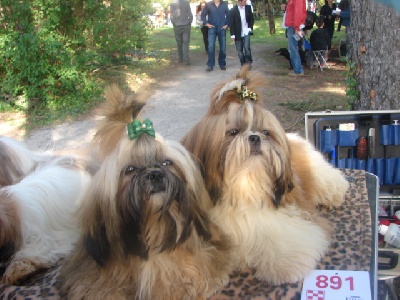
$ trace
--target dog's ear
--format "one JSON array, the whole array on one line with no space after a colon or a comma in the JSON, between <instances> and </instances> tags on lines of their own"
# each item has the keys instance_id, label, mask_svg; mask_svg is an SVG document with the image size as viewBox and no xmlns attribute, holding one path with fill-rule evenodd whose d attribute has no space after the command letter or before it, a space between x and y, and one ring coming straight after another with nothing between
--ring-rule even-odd
<instances>
[{"instance_id":1,"label":"dog's ear","mask_svg":"<svg viewBox=\"0 0 400 300\"><path fill-rule=\"evenodd\" d=\"M196 214L194 221L195 228L199 235L200 236L201 236L207 241L211 239L210 223L205 213L203 212L199 209L197 209Z\"/></svg>"},{"instance_id":2,"label":"dog's ear","mask_svg":"<svg viewBox=\"0 0 400 300\"><path fill-rule=\"evenodd\" d=\"M143 259L148 259L148 248L142 236L139 223L126 221L122 226L121 231L121 236L125 249L126 253L128 253L139 257Z\"/></svg>"},{"instance_id":3,"label":"dog's ear","mask_svg":"<svg viewBox=\"0 0 400 300\"><path fill-rule=\"evenodd\" d=\"M220 200L221 195L221 191L219 187L214 183L209 184L211 185L208 190L209 190L209 195L212 201L212 202L214 206L217 202L219 198Z\"/></svg>"},{"instance_id":4,"label":"dog's ear","mask_svg":"<svg viewBox=\"0 0 400 300\"><path fill-rule=\"evenodd\" d=\"M142 208L140 204L143 201L135 201L133 198L128 201L123 201L121 202L127 205L121 205L119 208L119 214L121 217L122 223L120 229L120 237L123 244L125 253L137 256L147 260L148 256L148 248L144 239L142 227L143 219ZM134 197L135 193L130 192L128 197ZM137 203L138 206L129 205L126 203ZM117 198L124 197L117 194Z\"/></svg>"},{"instance_id":5,"label":"dog's ear","mask_svg":"<svg viewBox=\"0 0 400 300\"><path fill-rule=\"evenodd\" d=\"M292 175L291 170L289 175L290 176L284 175L276 180L275 184L275 188L274 192L275 196L273 202L274 206L278 208L281 203L283 195L290 192L293 188L294 186L292 180Z\"/></svg>"},{"instance_id":6,"label":"dog's ear","mask_svg":"<svg viewBox=\"0 0 400 300\"><path fill-rule=\"evenodd\" d=\"M14 243L11 241L5 243L0 245L0 263L4 263L8 261L15 252L17 250L16 247L15 243ZM0 225L1 227L1 222Z\"/></svg>"},{"instance_id":7,"label":"dog's ear","mask_svg":"<svg viewBox=\"0 0 400 300\"><path fill-rule=\"evenodd\" d=\"M110 244L108 239L106 226L105 222L106 218L102 214L101 204L100 197L101 191L97 190L94 192L90 193L90 197L86 199L89 201L83 201L79 210L80 226L82 233L82 246L88 254L91 257L101 266L103 266L110 256L111 250Z\"/></svg>"},{"instance_id":8,"label":"dog's ear","mask_svg":"<svg viewBox=\"0 0 400 300\"><path fill-rule=\"evenodd\" d=\"M110 246L109 242L107 238L106 229L104 223L97 227L97 231L92 234L87 234L84 240L84 245L86 250L91 257L101 266L108 260L110 253Z\"/></svg>"},{"instance_id":9,"label":"dog's ear","mask_svg":"<svg viewBox=\"0 0 400 300\"><path fill-rule=\"evenodd\" d=\"M0 193L0 262L4 262L8 261L13 254L21 247L22 243L22 233L19 211L17 203L13 197L6 196L6 192Z\"/></svg>"}]
</instances>

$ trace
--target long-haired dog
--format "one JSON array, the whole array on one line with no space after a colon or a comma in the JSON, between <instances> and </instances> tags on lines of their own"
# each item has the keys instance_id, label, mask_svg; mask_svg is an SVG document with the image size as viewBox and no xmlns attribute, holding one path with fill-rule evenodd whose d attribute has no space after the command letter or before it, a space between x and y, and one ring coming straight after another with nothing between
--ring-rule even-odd
<instances>
[{"instance_id":1,"label":"long-haired dog","mask_svg":"<svg viewBox=\"0 0 400 300\"><path fill-rule=\"evenodd\" d=\"M29 150L23 143L9 138L1 137L0 142L1 153L0 163L3 168L0 173L1 180L0 195L0 261L2 276L1 281L12 284L41 269L53 266L70 252L79 235L74 214L81 196L90 182L91 174L86 168L86 164L83 160L70 156L53 156Z\"/></svg>"},{"instance_id":2,"label":"long-haired dog","mask_svg":"<svg viewBox=\"0 0 400 300\"><path fill-rule=\"evenodd\" d=\"M330 242L330 235L327 224L318 215L317 205L335 207L342 203L348 184L339 171L330 166L318 152L306 141L295 135L286 134L281 125L271 112L263 108L263 90L266 86L266 77L256 71L249 71L245 65L233 80L219 84L213 91L209 111L183 138L181 143L203 163L206 187L215 205L212 211L212 219L220 225L233 240L238 249L238 268L255 267L257 277L276 284L298 281L308 273L324 255Z\"/></svg>"},{"instance_id":3,"label":"long-haired dog","mask_svg":"<svg viewBox=\"0 0 400 300\"><path fill-rule=\"evenodd\" d=\"M95 143L100 146L100 155L103 159L103 164L93 180L79 212L79 222L81 229L81 238L71 256L65 262L60 274L61 293L67 293L69 299L204 299L228 281L232 264L231 243L209 219L207 212L212 205L197 165L188 151L177 142L163 140L155 131L150 120L139 121L138 114L145 103L138 100L137 95L124 95L115 85L106 89L106 101L102 112L105 117L95 136Z\"/></svg>"}]
</instances>

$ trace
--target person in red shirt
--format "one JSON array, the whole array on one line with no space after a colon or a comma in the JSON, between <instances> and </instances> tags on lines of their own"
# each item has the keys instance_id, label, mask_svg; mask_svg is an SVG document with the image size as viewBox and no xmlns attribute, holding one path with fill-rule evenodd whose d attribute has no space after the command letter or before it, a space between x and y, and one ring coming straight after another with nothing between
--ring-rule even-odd
<instances>
[{"instance_id":1,"label":"person in red shirt","mask_svg":"<svg viewBox=\"0 0 400 300\"><path fill-rule=\"evenodd\" d=\"M304 75L301 60L298 49L299 40L304 36L304 32L301 30L304 26L307 13L306 8L306 1L302 0L289 0L287 4L285 16L285 21L284 25L287 27L288 45L288 49L290 53L290 58L293 68L293 72L290 72L289 75L294 76Z\"/></svg>"}]
</instances>

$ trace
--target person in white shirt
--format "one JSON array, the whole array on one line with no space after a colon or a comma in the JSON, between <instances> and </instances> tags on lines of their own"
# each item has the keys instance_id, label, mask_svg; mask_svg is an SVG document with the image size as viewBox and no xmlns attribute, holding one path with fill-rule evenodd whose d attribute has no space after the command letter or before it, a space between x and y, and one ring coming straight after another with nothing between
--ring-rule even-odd
<instances>
[{"instance_id":1,"label":"person in white shirt","mask_svg":"<svg viewBox=\"0 0 400 300\"><path fill-rule=\"evenodd\" d=\"M237 4L232 8L231 13L230 28L231 40L235 42L236 51L237 51L239 59L241 65L246 64L252 64L253 61L251 52L250 41L250 37L253 33L254 18L251 6L246 4L246 0L238 0Z\"/></svg>"}]
</instances>

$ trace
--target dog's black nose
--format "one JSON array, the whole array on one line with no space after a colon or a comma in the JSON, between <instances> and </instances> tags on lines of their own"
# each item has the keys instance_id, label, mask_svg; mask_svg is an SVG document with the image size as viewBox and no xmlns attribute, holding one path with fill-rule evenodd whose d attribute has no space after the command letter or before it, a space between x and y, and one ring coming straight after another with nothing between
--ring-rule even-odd
<instances>
[{"instance_id":1,"label":"dog's black nose","mask_svg":"<svg viewBox=\"0 0 400 300\"><path fill-rule=\"evenodd\" d=\"M166 190L166 183L164 179L165 177L165 173L162 171L156 170L149 172L148 178L150 185L150 190L152 194L162 192Z\"/></svg>"},{"instance_id":2,"label":"dog's black nose","mask_svg":"<svg viewBox=\"0 0 400 300\"><path fill-rule=\"evenodd\" d=\"M261 140L259 135L250 135L249 138L250 143L255 144L255 145L259 144Z\"/></svg>"},{"instance_id":3,"label":"dog's black nose","mask_svg":"<svg viewBox=\"0 0 400 300\"><path fill-rule=\"evenodd\" d=\"M151 171L149 175L149 178L151 182L158 182L164 178L164 173L161 171Z\"/></svg>"}]
</instances>

